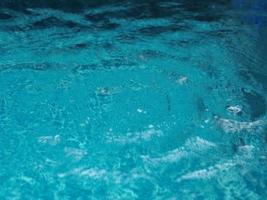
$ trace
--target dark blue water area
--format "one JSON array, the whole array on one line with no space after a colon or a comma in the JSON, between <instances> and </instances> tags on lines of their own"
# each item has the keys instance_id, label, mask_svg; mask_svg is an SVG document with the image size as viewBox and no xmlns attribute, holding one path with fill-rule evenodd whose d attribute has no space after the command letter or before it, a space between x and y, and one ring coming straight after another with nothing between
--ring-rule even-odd
<instances>
[{"instance_id":1,"label":"dark blue water area","mask_svg":"<svg viewBox=\"0 0 267 200\"><path fill-rule=\"evenodd\" d=\"M0 199L7 200L19 199L32 200L60 199L64 200L111 199L178 199L267 199L267 51L267 0L161 0L96 1L88 0L38 0L32 1L0 0Z\"/></svg>"}]
</instances>

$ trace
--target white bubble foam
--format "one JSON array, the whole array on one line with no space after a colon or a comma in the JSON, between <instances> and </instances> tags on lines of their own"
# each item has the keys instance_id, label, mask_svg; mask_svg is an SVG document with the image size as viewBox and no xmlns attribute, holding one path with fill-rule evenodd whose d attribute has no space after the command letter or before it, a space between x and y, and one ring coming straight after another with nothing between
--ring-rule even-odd
<instances>
[{"instance_id":1,"label":"white bubble foam","mask_svg":"<svg viewBox=\"0 0 267 200\"><path fill-rule=\"evenodd\" d=\"M267 122L263 120L259 120L251 122L241 122L229 119L220 118L218 121L219 126L227 133L238 133L244 131L253 133L256 132L263 130L264 127L267 123Z\"/></svg>"},{"instance_id":2,"label":"white bubble foam","mask_svg":"<svg viewBox=\"0 0 267 200\"><path fill-rule=\"evenodd\" d=\"M181 159L186 157L190 155L194 155L196 152L200 152L216 147L216 144L213 143L209 141L203 139L199 137L189 138L185 143L183 147L177 148L166 153L159 157L151 158L148 156L142 156L143 160L147 162L149 162L153 164L158 164L162 162L166 162L170 163L179 161Z\"/></svg>"},{"instance_id":3,"label":"white bubble foam","mask_svg":"<svg viewBox=\"0 0 267 200\"><path fill-rule=\"evenodd\" d=\"M42 136L38 138L38 142L43 144L56 145L59 143L60 143L60 135L56 135L54 136Z\"/></svg>"}]
</instances>

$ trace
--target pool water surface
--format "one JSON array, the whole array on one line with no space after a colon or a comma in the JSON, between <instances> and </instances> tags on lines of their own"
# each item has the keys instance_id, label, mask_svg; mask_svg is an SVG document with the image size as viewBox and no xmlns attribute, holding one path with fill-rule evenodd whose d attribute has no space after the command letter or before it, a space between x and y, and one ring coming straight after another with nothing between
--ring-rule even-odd
<instances>
[{"instance_id":1,"label":"pool water surface","mask_svg":"<svg viewBox=\"0 0 267 200\"><path fill-rule=\"evenodd\" d=\"M173 199L267 199L267 117L266 113L267 87L267 3L263 0L213 0L195 1L191 0L163 1L46 1L2 1L0 6L0 199L50 200L121 199Z\"/></svg>"}]
</instances>

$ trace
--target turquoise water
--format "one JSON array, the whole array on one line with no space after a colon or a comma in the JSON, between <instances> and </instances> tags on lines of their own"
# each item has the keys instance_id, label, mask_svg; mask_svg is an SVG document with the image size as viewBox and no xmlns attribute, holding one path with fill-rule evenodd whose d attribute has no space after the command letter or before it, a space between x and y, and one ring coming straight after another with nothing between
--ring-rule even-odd
<instances>
[{"instance_id":1,"label":"turquoise water","mask_svg":"<svg viewBox=\"0 0 267 200\"><path fill-rule=\"evenodd\" d=\"M263 0L248 1L236 0L205 1L181 0L177 1L86 1L65 1L29 2L3 1L0 5L0 184L0 199L46 200L127 199L170 199L267 199L267 120L266 116L267 84L267 3Z\"/></svg>"}]
</instances>

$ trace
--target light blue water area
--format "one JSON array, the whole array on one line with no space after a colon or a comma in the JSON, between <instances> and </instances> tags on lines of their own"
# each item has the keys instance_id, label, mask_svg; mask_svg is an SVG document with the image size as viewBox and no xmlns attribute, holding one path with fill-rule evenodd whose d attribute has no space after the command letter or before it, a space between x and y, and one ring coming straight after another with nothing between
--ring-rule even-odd
<instances>
[{"instance_id":1,"label":"light blue water area","mask_svg":"<svg viewBox=\"0 0 267 200\"><path fill-rule=\"evenodd\" d=\"M110 1L106 2L78 1L69 5L61 1L46 1L49 3L3 1L0 5L0 187L0 199L48 199L63 200L112 199L267 199L267 193L267 126L266 110L267 90L267 26L266 1L207 1Z\"/></svg>"}]
</instances>

